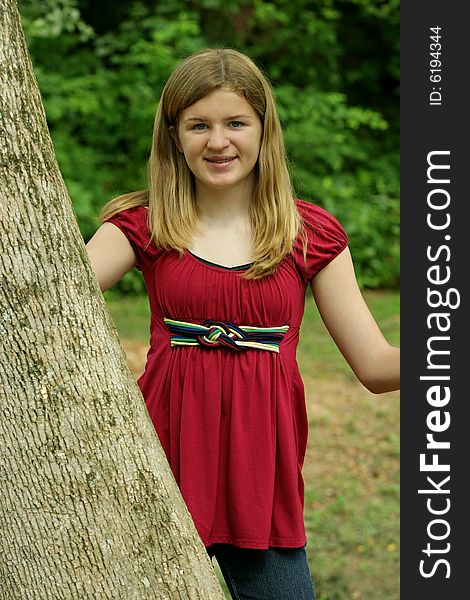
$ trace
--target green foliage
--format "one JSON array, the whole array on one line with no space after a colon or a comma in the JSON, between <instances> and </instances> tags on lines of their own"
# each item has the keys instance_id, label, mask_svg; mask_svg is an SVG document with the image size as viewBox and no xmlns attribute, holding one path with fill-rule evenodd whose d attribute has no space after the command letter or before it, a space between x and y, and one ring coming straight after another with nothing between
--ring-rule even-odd
<instances>
[{"instance_id":1,"label":"green foliage","mask_svg":"<svg viewBox=\"0 0 470 600\"><path fill-rule=\"evenodd\" d=\"M67 33L76 33L83 42L89 39L93 34L92 28L85 23L81 18L80 11L78 5L78 0L41 0L37 1L27 0L20 0L18 4L21 11L23 26L27 33L30 42L40 39L55 38Z\"/></svg>"},{"instance_id":2,"label":"green foliage","mask_svg":"<svg viewBox=\"0 0 470 600\"><path fill-rule=\"evenodd\" d=\"M40 87L55 149L85 240L89 239L98 225L97 216L102 205L115 195L145 186L145 168L149 153L154 114L164 83L182 56L211 45L233 46L249 54L264 70L273 83L285 134L286 147L297 196L319 203L338 217L347 230L360 284L366 287L392 287L398 285L399 229L399 171L398 146L399 0L244 0L103 0L97 4L89 0L18 0L24 28ZM121 290L142 290L141 276L132 273L121 285Z\"/></svg>"},{"instance_id":3,"label":"green foliage","mask_svg":"<svg viewBox=\"0 0 470 600\"><path fill-rule=\"evenodd\" d=\"M284 126L286 147L290 161L292 178L298 196L318 203L331 212L341 221L347 231L358 272L359 283L366 287L392 287L398 282L399 248L398 157L391 154L383 156L380 148L381 138L389 129L389 125L377 111L349 105L346 96L337 92L322 92L310 87L302 90L300 103L298 89L290 85L282 85L275 89L281 119Z\"/></svg>"}]
</instances>

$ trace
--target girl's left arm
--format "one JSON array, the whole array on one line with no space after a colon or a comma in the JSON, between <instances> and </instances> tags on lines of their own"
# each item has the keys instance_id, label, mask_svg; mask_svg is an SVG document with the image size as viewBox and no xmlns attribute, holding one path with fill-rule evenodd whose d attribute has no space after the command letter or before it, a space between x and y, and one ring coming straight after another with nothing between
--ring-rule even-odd
<instances>
[{"instance_id":1,"label":"girl's left arm","mask_svg":"<svg viewBox=\"0 0 470 600\"><path fill-rule=\"evenodd\" d=\"M376 394L400 389L400 349L392 346L387 342L370 312L359 290L349 249L347 247L314 277L311 284L313 295L323 321L339 349L363 385L370 391Z\"/></svg>"}]
</instances>

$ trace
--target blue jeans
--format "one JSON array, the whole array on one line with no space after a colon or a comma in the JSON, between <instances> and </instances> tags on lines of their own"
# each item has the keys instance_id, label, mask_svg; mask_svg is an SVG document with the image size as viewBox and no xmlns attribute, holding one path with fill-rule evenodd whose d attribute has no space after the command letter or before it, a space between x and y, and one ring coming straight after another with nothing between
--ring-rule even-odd
<instances>
[{"instance_id":1,"label":"blue jeans","mask_svg":"<svg viewBox=\"0 0 470 600\"><path fill-rule=\"evenodd\" d=\"M315 600L314 587L307 560L305 547L297 548L270 548L266 550L260 550L244 549L226 544L214 544L207 549L210 556L215 556L230 592L231 596L234 600Z\"/></svg>"}]
</instances>

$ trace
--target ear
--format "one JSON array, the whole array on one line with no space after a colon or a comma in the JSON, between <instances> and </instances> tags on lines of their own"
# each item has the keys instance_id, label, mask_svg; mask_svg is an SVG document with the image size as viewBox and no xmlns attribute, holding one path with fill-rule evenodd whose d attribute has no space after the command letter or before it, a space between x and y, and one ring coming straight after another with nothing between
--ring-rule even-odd
<instances>
[{"instance_id":1,"label":"ear","mask_svg":"<svg viewBox=\"0 0 470 600\"><path fill-rule=\"evenodd\" d=\"M179 152L181 153L183 152L179 139L176 127L172 125L172 126L169 127L169 132Z\"/></svg>"}]
</instances>

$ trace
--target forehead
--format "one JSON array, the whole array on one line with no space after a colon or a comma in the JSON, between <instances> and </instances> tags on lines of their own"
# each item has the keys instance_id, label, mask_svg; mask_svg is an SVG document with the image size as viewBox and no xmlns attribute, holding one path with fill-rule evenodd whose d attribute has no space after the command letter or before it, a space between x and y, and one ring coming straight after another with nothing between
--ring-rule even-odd
<instances>
[{"instance_id":1,"label":"forehead","mask_svg":"<svg viewBox=\"0 0 470 600\"><path fill-rule=\"evenodd\" d=\"M246 99L238 93L224 89L218 89L211 92L199 100L182 111L180 117L182 121L189 118L201 117L215 119L227 116L240 115L245 115L251 117L257 117L257 113Z\"/></svg>"}]
</instances>

